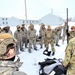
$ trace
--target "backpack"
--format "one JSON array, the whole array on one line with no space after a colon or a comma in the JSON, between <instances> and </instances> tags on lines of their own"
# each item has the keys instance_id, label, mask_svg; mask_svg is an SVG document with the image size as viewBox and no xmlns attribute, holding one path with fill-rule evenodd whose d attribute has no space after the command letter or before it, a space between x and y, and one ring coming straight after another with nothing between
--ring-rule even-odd
<instances>
[{"instance_id":1,"label":"backpack","mask_svg":"<svg viewBox=\"0 0 75 75\"><path fill-rule=\"evenodd\" d=\"M63 66L60 61L60 59L54 59L56 58L51 59L47 58L46 60L45 58L45 61L37 63L40 65L39 74L40 75L65 75L65 70Z\"/></svg>"}]
</instances>

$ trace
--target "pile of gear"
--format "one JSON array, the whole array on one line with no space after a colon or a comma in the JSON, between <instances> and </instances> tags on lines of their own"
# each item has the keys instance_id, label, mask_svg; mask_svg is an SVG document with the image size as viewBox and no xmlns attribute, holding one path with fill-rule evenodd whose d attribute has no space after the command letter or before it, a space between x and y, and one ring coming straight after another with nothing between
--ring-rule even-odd
<instances>
[{"instance_id":1,"label":"pile of gear","mask_svg":"<svg viewBox=\"0 0 75 75\"><path fill-rule=\"evenodd\" d=\"M37 63L40 65L39 74L40 75L65 75L66 73L66 71L61 62L62 62L62 59L58 59L54 58L52 59L47 58L46 60L45 58L45 61Z\"/></svg>"}]
</instances>

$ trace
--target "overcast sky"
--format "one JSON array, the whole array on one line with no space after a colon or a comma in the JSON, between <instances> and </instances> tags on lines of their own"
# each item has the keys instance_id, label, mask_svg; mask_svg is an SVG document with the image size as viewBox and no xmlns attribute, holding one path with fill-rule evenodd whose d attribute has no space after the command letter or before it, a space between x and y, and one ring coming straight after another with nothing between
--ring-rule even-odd
<instances>
[{"instance_id":1,"label":"overcast sky","mask_svg":"<svg viewBox=\"0 0 75 75\"><path fill-rule=\"evenodd\" d=\"M27 10L27 18L30 19L39 19L44 16L50 13L50 14L53 13L53 14L61 17L65 19L66 17L66 8L68 8L69 12L69 17L74 17L75 15L75 0L26 0ZM0 0L0 17L12 17L13 16L20 19L25 19L25 4L24 0Z\"/></svg>"}]
</instances>

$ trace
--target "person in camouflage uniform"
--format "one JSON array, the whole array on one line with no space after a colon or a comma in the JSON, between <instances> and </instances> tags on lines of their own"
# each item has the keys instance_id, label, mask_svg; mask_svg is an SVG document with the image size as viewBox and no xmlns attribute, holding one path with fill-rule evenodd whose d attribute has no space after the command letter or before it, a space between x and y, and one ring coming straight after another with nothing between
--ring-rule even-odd
<instances>
[{"instance_id":1,"label":"person in camouflage uniform","mask_svg":"<svg viewBox=\"0 0 75 75\"><path fill-rule=\"evenodd\" d=\"M69 36L68 35L69 39L69 40L74 37L75 37L75 26L71 26L71 31L68 32Z\"/></svg>"},{"instance_id":2,"label":"person in camouflage uniform","mask_svg":"<svg viewBox=\"0 0 75 75\"><path fill-rule=\"evenodd\" d=\"M42 22L41 27L39 31L40 41L40 45L41 47L40 48L44 47L43 46L45 35L45 31L46 29L44 24Z\"/></svg>"},{"instance_id":3,"label":"person in camouflage uniform","mask_svg":"<svg viewBox=\"0 0 75 75\"><path fill-rule=\"evenodd\" d=\"M26 73L19 71L19 67L22 65L22 61L21 63L19 58L16 60L15 61L16 53L16 47L15 49L17 41L12 35L11 35L7 33L0 33L0 75L28 75Z\"/></svg>"},{"instance_id":4,"label":"person in camouflage uniform","mask_svg":"<svg viewBox=\"0 0 75 75\"><path fill-rule=\"evenodd\" d=\"M27 29L25 28L25 24L22 24L21 31L22 29L22 38L23 46L25 43L25 48L27 48Z\"/></svg>"},{"instance_id":5,"label":"person in camouflage uniform","mask_svg":"<svg viewBox=\"0 0 75 75\"><path fill-rule=\"evenodd\" d=\"M31 53L32 43L35 51L36 49L37 51L36 44L36 30L34 29L34 25L31 23L29 27L28 33L29 43L29 50L28 48L29 53Z\"/></svg>"},{"instance_id":6,"label":"person in camouflage uniform","mask_svg":"<svg viewBox=\"0 0 75 75\"><path fill-rule=\"evenodd\" d=\"M67 70L66 75L75 75L75 37L71 39L70 40L66 48L65 53L65 57L63 62L63 66L66 68L67 66Z\"/></svg>"},{"instance_id":7,"label":"person in camouflage uniform","mask_svg":"<svg viewBox=\"0 0 75 75\"><path fill-rule=\"evenodd\" d=\"M5 26L4 28L3 26L3 31L4 33L8 33L12 35L13 35L11 29L10 31L10 26Z\"/></svg>"},{"instance_id":8,"label":"person in camouflage uniform","mask_svg":"<svg viewBox=\"0 0 75 75\"><path fill-rule=\"evenodd\" d=\"M18 55L19 53L19 48L20 50L20 51L24 51L23 48L22 44L23 46L22 39L22 33L20 25L15 26L17 27L17 29L14 33L14 36L17 40L18 41L16 46L17 52Z\"/></svg>"},{"instance_id":9,"label":"person in camouflage uniform","mask_svg":"<svg viewBox=\"0 0 75 75\"><path fill-rule=\"evenodd\" d=\"M54 29L55 30L54 37L54 41L56 46L61 46L58 44L61 33L62 27L63 26L59 26Z\"/></svg>"},{"instance_id":10,"label":"person in camouflage uniform","mask_svg":"<svg viewBox=\"0 0 75 75\"><path fill-rule=\"evenodd\" d=\"M62 39L62 44L64 44L64 41L67 34L67 23L66 21L62 29L63 30Z\"/></svg>"},{"instance_id":11,"label":"person in camouflage uniform","mask_svg":"<svg viewBox=\"0 0 75 75\"><path fill-rule=\"evenodd\" d=\"M48 25L47 30L45 32L45 41L44 39L46 47L46 51L48 51L49 47L49 43L51 45L52 55L56 54L55 53L54 42L54 40L53 31L50 26L51 25ZM50 53L51 53L51 52L50 51Z\"/></svg>"}]
</instances>

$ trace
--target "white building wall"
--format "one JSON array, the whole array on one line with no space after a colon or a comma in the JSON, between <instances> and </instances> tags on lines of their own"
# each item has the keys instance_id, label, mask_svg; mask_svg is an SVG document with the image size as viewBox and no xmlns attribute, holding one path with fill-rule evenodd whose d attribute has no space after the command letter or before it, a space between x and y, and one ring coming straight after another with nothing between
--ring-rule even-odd
<instances>
[{"instance_id":1,"label":"white building wall","mask_svg":"<svg viewBox=\"0 0 75 75\"><path fill-rule=\"evenodd\" d=\"M8 18L0 17L0 26L7 26L5 25L13 26L25 24L29 24L28 25L31 23L34 24L39 24L39 21L37 20L27 20L27 23L26 22L26 20L20 19L13 17Z\"/></svg>"},{"instance_id":2,"label":"white building wall","mask_svg":"<svg viewBox=\"0 0 75 75\"><path fill-rule=\"evenodd\" d=\"M1 18L0 16L0 25L2 26L3 25L7 25L8 24L8 20L7 22L8 18L3 17Z\"/></svg>"},{"instance_id":3,"label":"white building wall","mask_svg":"<svg viewBox=\"0 0 75 75\"><path fill-rule=\"evenodd\" d=\"M46 25L59 25L65 22L64 21L64 20L58 16L51 14L47 14L47 15L38 20L27 20L27 23L26 20L22 19L14 18L16 17L5 18L1 17L0 20L0 26L2 26L6 25L13 26L25 24L29 25L31 23L35 25L35 24L39 24L39 26L42 22L43 23Z\"/></svg>"},{"instance_id":4,"label":"white building wall","mask_svg":"<svg viewBox=\"0 0 75 75\"><path fill-rule=\"evenodd\" d=\"M49 14L41 18L39 22L40 24L43 23L46 25L55 25L53 26L58 25L65 23L64 22L64 20L58 16L51 14Z\"/></svg>"},{"instance_id":5,"label":"white building wall","mask_svg":"<svg viewBox=\"0 0 75 75\"><path fill-rule=\"evenodd\" d=\"M13 26L20 25L20 23L19 19L15 18L16 17L12 17L8 19L8 25Z\"/></svg>"}]
</instances>

